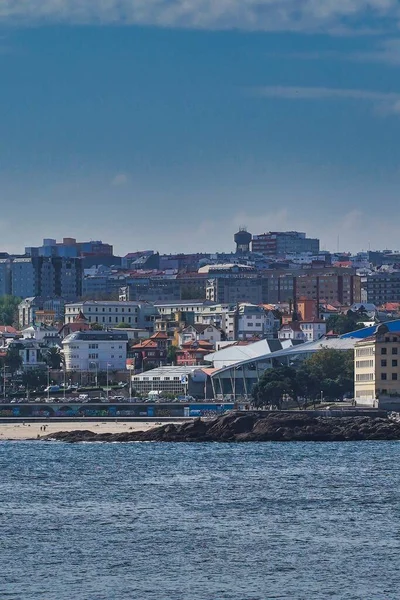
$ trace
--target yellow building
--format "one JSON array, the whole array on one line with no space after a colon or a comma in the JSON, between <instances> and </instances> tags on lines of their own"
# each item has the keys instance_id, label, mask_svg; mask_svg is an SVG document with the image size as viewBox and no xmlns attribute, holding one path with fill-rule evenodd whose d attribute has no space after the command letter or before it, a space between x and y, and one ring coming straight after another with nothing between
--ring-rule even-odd
<instances>
[{"instance_id":1,"label":"yellow building","mask_svg":"<svg viewBox=\"0 0 400 600\"><path fill-rule=\"evenodd\" d=\"M387 326L383 324L377 328L376 333L372 336L356 343L354 356L355 364L355 400L357 404L365 404L378 407L378 399L400 396L400 332L390 332Z\"/></svg>"}]
</instances>

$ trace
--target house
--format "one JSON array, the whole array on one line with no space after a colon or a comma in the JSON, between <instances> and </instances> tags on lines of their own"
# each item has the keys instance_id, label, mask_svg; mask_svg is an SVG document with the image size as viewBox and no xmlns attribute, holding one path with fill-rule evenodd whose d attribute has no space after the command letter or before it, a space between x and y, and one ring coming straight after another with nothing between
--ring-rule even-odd
<instances>
[{"instance_id":1,"label":"house","mask_svg":"<svg viewBox=\"0 0 400 600\"><path fill-rule=\"evenodd\" d=\"M115 333L104 331L78 331L69 335L63 339L62 343L66 369L68 371L114 371L125 370L126 366L127 350L128 338L126 333Z\"/></svg>"},{"instance_id":2,"label":"house","mask_svg":"<svg viewBox=\"0 0 400 600\"><path fill-rule=\"evenodd\" d=\"M63 325L59 332L59 334L62 339L71 334L80 331L86 331L90 330L90 325L87 318L86 318L81 310L79 312L72 322L69 322Z\"/></svg>"},{"instance_id":3,"label":"house","mask_svg":"<svg viewBox=\"0 0 400 600\"><path fill-rule=\"evenodd\" d=\"M326 321L319 319L314 318L307 321L305 320L299 322L301 330L302 330L305 336L305 341L315 341L323 337L326 333Z\"/></svg>"},{"instance_id":4,"label":"house","mask_svg":"<svg viewBox=\"0 0 400 600\"><path fill-rule=\"evenodd\" d=\"M51 346L60 346L60 337L58 328L53 326L40 324L34 324L26 328L21 331L22 338L25 340L29 339L32 340L32 339L44 345Z\"/></svg>"},{"instance_id":5,"label":"house","mask_svg":"<svg viewBox=\"0 0 400 600\"><path fill-rule=\"evenodd\" d=\"M182 345L181 349L176 352L176 359L177 365L183 366L200 365L204 364L205 360L205 356L209 354L213 351L214 347L210 342L204 341L190 341L192 342L187 342Z\"/></svg>"},{"instance_id":6,"label":"house","mask_svg":"<svg viewBox=\"0 0 400 600\"><path fill-rule=\"evenodd\" d=\"M210 343L215 347L215 343L222 341L222 333L219 328L212 324L207 325L197 323L199 324L190 325L186 327L179 333L178 337L180 346L188 342L201 341L206 341Z\"/></svg>"},{"instance_id":7,"label":"house","mask_svg":"<svg viewBox=\"0 0 400 600\"><path fill-rule=\"evenodd\" d=\"M296 321L292 321L282 326L278 334L278 339L282 341L283 340L293 340L305 342L307 338L304 332L301 327L300 322Z\"/></svg>"},{"instance_id":8,"label":"house","mask_svg":"<svg viewBox=\"0 0 400 600\"><path fill-rule=\"evenodd\" d=\"M149 339L143 340L130 346L128 353L128 359L130 367L136 371L145 370L145 369L155 365L165 365L167 361L168 341L168 335L164 332L160 331L153 334Z\"/></svg>"}]
</instances>

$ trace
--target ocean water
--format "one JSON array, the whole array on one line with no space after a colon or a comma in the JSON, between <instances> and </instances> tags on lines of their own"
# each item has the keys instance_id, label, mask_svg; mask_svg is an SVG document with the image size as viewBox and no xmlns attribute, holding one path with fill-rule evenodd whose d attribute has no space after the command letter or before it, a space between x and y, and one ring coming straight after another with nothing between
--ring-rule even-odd
<instances>
[{"instance_id":1,"label":"ocean water","mask_svg":"<svg viewBox=\"0 0 400 600\"><path fill-rule=\"evenodd\" d=\"M307 599L385 600L400 599L400 444L388 442L321 444L308 443L218 444L91 444L73 445L35 442L9 442L0 444L0 600L226 600Z\"/></svg>"}]
</instances>

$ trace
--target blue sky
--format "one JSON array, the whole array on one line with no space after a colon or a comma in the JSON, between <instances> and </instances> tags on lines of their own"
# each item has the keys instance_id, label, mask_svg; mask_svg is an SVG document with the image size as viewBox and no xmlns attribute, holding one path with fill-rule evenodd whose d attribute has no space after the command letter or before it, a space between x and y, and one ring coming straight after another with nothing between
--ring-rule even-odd
<instances>
[{"instance_id":1,"label":"blue sky","mask_svg":"<svg viewBox=\"0 0 400 600\"><path fill-rule=\"evenodd\" d=\"M246 225L253 234L275 229L298 229L320 238L323 248L339 249L400 248L397 217L400 191L400 9L397 0L110 0L2 0L0 7L0 146L1 250L20 252L25 245L38 245L43 237L99 238L114 244L117 253L153 248L163 252L231 250L237 226Z\"/></svg>"}]
</instances>

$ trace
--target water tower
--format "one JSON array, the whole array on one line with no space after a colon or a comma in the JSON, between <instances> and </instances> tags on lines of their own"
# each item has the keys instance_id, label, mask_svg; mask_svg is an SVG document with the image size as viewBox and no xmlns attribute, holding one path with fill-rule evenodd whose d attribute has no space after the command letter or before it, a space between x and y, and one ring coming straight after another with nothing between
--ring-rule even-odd
<instances>
[{"instance_id":1,"label":"water tower","mask_svg":"<svg viewBox=\"0 0 400 600\"><path fill-rule=\"evenodd\" d=\"M250 244L252 240L252 234L247 231L246 227L240 227L238 232L234 236L234 240L236 244L236 254L244 254L250 252Z\"/></svg>"}]
</instances>

